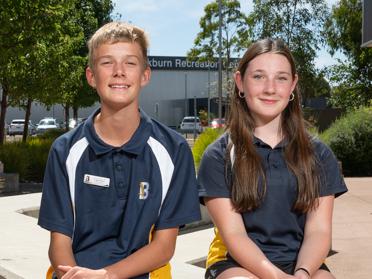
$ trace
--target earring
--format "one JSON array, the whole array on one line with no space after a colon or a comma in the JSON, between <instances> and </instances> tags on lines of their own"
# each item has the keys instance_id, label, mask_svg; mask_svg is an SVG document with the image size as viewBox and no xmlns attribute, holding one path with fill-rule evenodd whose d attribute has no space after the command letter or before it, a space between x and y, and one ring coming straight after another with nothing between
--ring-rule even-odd
<instances>
[{"instance_id":1,"label":"earring","mask_svg":"<svg viewBox=\"0 0 372 279\"><path fill-rule=\"evenodd\" d=\"M292 92L290 95L289 101L293 101L295 97L294 93Z\"/></svg>"},{"instance_id":2,"label":"earring","mask_svg":"<svg viewBox=\"0 0 372 279\"><path fill-rule=\"evenodd\" d=\"M238 95L240 98L244 98L245 96L244 92L239 91L238 94Z\"/></svg>"}]
</instances>

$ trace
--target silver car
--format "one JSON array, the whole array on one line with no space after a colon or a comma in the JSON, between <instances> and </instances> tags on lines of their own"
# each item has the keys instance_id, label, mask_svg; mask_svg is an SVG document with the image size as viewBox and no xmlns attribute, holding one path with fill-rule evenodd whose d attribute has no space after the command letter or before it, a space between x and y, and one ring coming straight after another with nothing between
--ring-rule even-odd
<instances>
[{"instance_id":1,"label":"silver car","mask_svg":"<svg viewBox=\"0 0 372 279\"><path fill-rule=\"evenodd\" d=\"M194 132L194 128L197 133L201 133L202 132L202 128L201 123L199 117L189 116L185 117L184 117L180 125L180 131L184 133L190 133Z\"/></svg>"},{"instance_id":2,"label":"silver car","mask_svg":"<svg viewBox=\"0 0 372 279\"><path fill-rule=\"evenodd\" d=\"M22 135L23 133L25 121L25 119L13 119L8 127L8 134L11 135ZM28 134L31 135L35 134L35 125L31 122L33 121L29 120L28 130Z\"/></svg>"},{"instance_id":3,"label":"silver car","mask_svg":"<svg viewBox=\"0 0 372 279\"><path fill-rule=\"evenodd\" d=\"M40 120L41 121L37 124L36 131L37 135L42 134L47 131L50 130L58 129L59 127L58 123L57 123L56 119L47 117Z\"/></svg>"}]
</instances>

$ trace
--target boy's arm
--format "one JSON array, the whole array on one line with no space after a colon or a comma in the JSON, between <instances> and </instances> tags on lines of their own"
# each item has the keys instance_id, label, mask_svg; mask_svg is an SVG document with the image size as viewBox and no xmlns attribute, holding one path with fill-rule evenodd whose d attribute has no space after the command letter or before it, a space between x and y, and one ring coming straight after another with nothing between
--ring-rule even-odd
<instances>
[{"instance_id":1,"label":"boy's arm","mask_svg":"<svg viewBox=\"0 0 372 279\"><path fill-rule=\"evenodd\" d=\"M66 273L56 268L60 265L76 266L76 264L72 250L71 242L72 244L71 238L63 234L56 232L51 232L51 237L49 249L48 253L50 261L55 272L58 278L63 278L61 277Z\"/></svg>"},{"instance_id":2,"label":"boy's arm","mask_svg":"<svg viewBox=\"0 0 372 279\"><path fill-rule=\"evenodd\" d=\"M100 279L120 279L133 277L150 272L168 263L174 253L178 232L178 228L169 228L155 231L151 242L126 258L112 265L100 270L93 270L76 266L75 267L67 266L59 266L60 271L66 272L65 276L61 277L64 279L74 278L75 279L83 278Z\"/></svg>"}]
</instances>

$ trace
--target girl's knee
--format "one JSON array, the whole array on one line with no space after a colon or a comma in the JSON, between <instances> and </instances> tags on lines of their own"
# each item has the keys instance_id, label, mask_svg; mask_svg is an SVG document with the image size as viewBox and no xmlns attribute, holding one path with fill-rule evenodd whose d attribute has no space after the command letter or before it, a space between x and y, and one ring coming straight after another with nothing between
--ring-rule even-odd
<instances>
[{"instance_id":1,"label":"girl's knee","mask_svg":"<svg viewBox=\"0 0 372 279\"><path fill-rule=\"evenodd\" d=\"M321 269L317 271L312 277L312 279L335 279L335 278L329 271L323 270L321 270Z\"/></svg>"},{"instance_id":2,"label":"girl's knee","mask_svg":"<svg viewBox=\"0 0 372 279\"><path fill-rule=\"evenodd\" d=\"M232 267L234 268L230 268L221 273L217 278L218 279L260 279L245 269L244 268L236 267Z\"/></svg>"}]
</instances>

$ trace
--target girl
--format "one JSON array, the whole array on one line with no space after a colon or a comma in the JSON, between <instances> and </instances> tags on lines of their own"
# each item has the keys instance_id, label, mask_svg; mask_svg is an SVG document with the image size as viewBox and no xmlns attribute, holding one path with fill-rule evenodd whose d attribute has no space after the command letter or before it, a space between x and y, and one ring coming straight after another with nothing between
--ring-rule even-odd
<instances>
[{"instance_id":1,"label":"girl","mask_svg":"<svg viewBox=\"0 0 372 279\"><path fill-rule=\"evenodd\" d=\"M298 79L294 60L289 50L282 40L265 39L252 44L243 57L235 74L235 90L231 97L230 107L226 133L207 148L201 163L198 176L199 192L205 203L216 228L216 235L211 245L208 256L206 278L264 278L334 278L324 263L330 249L332 217L334 197L347 191L335 157L329 148L307 133L302 115L299 92L297 88Z\"/></svg>"}]
</instances>

